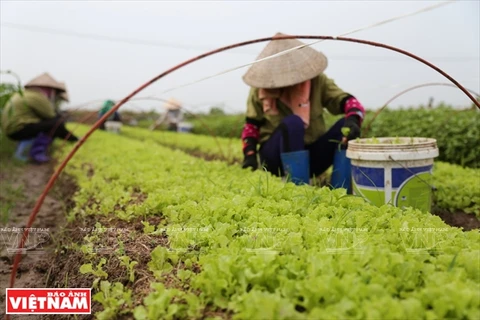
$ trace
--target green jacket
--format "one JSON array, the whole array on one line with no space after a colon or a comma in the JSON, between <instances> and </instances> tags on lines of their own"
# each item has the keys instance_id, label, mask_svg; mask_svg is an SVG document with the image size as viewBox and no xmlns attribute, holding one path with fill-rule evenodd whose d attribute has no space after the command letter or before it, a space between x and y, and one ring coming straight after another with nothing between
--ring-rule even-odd
<instances>
[{"instance_id":1,"label":"green jacket","mask_svg":"<svg viewBox=\"0 0 480 320\"><path fill-rule=\"evenodd\" d=\"M103 105L99 112L99 117L101 117L109 111L115 106L115 102L112 100L106 100ZM108 120L113 120L115 117L115 113L108 118Z\"/></svg>"},{"instance_id":2,"label":"green jacket","mask_svg":"<svg viewBox=\"0 0 480 320\"><path fill-rule=\"evenodd\" d=\"M37 123L44 119L50 119L55 117L55 111L54 107L48 99L41 93L27 89L23 91L23 98L19 93L15 93L6 104L2 114L2 129L6 135L10 135L24 128L25 124Z\"/></svg>"},{"instance_id":3,"label":"green jacket","mask_svg":"<svg viewBox=\"0 0 480 320\"><path fill-rule=\"evenodd\" d=\"M341 106L343 100L351 95L342 90L330 79L325 74L321 74L312 80L312 84L310 96L311 109L310 112L310 124L305 133L304 141L307 145L312 143L326 132L326 128L323 114L325 107L332 115L338 115L342 113ZM258 97L258 88L251 88L247 102L247 111L246 115L247 119L256 123L261 124L260 129L260 136L259 143L261 144L268 140L271 135L281 122L283 118L293 114L290 108L277 99L278 115L266 115L263 111L262 103Z\"/></svg>"},{"instance_id":4,"label":"green jacket","mask_svg":"<svg viewBox=\"0 0 480 320\"><path fill-rule=\"evenodd\" d=\"M111 100L106 100L103 105L99 112L99 115L102 116L110 110L112 109L112 108L115 104L115 102Z\"/></svg>"}]
</instances>

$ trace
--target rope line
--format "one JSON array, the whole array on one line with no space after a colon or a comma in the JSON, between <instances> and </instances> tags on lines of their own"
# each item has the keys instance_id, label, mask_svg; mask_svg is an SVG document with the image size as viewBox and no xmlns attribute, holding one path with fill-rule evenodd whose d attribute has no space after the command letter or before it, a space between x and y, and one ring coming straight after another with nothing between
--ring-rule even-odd
<instances>
[{"instance_id":1,"label":"rope line","mask_svg":"<svg viewBox=\"0 0 480 320\"><path fill-rule=\"evenodd\" d=\"M237 66L237 67L230 68L212 75L201 78L197 80L162 91L162 94L205 81L252 65L271 59L278 57L303 48L317 44L326 40L327 39L320 39L315 41L308 44L305 44L294 47L255 61ZM438 8L445 5L455 2L457 0L449 0L444 2L438 3L434 5L423 8L413 12L401 15L387 19L382 21L349 31L345 33L333 37L334 39L372 28L389 23L405 18L409 17Z\"/></svg>"}]
</instances>

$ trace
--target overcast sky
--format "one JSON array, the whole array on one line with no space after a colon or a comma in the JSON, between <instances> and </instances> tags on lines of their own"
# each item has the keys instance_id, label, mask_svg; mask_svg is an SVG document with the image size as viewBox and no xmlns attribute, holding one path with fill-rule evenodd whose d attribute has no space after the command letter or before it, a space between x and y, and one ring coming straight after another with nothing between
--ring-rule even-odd
<instances>
[{"instance_id":1,"label":"overcast sky","mask_svg":"<svg viewBox=\"0 0 480 320\"><path fill-rule=\"evenodd\" d=\"M434 5L437 1L254 1L167 2L163 1L1 1L0 64L1 70L13 70L25 82L43 72L48 72L59 81L66 81L71 100L70 107L92 100L109 98L120 99L156 75L177 64L212 49L242 41L272 36L277 32L291 34L336 36L355 29ZM381 42L402 48L427 59L447 72L466 87L480 92L480 5L478 0L456 1L428 12L349 35L358 38ZM328 57L329 65L325 72L343 89L354 95L368 108L378 108L393 96L408 87L429 82L449 82L444 77L426 66L400 54L383 49L339 41L324 41L313 46ZM205 110L207 106L224 103L227 112L244 112L248 88L241 78L248 68L242 69L167 93L163 91L255 60L265 43L235 49L198 61L166 77L140 93L138 97L153 96L164 98L175 97L191 110ZM427 104L429 97L458 106L471 105L467 97L457 89L446 87L429 87L410 92L395 101L391 106ZM147 109L160 105L158 101L137 101L132 106ZM11 81L11 77L2 75L1 81Z\"/></svg>"}]
</instances>

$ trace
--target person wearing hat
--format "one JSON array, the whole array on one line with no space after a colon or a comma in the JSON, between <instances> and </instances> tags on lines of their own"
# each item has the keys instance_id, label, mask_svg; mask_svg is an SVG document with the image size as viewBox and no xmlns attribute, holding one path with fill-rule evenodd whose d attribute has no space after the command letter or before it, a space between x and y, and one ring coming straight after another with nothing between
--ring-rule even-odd
<instances>
[{"instance_id":1,"label":"person wearing hat","mask_svg":"<svg viewBox=\"0 0 480 320\"><path fill-rule=\"evenodd\" d=\"M79 139L66 129L64 120L55 112L55 104L57 92L63 92L62 85L52 78L48 73L44 73L26 84L22 93L15 93L8 101L2 113L2 129L9 138L17 141L34 139L30 152L30 156L37 162L45 162L49 160L46 154L48 147L52 140L51 136L54 138L58 137L73 142Z\"/></svg>"},{"instance_id":2,"label":"person wearing hat","mask_svg":"<svg viewBox=\"0 0 480 320\"><path fill-rule=\"evenodd\" d=\"M98 114L98 120L115 106L115 102L112 100L106 100L103 105ZM119 113L117 112L119 111L115 111L109 118L100 124L99 129L103 130L107 129L105 127L105 122L109 121L120 122L121 122L121 118Z\"/></svg>"},{"instance_id":3,"label":"person wearing hat","mask_svg":"<svg viewBox=\"0 0 480 320\"><path fill-rule=\"evenodd\" d=\"M160 118L149 128L152 130L159 126L163 123L167 122L167 131L177 131L179 123L183 121L183 115L180 102L173 98L170 98L164 105L166 111L161 118Z\"/></svg>"},{"instance_id":4,"label":"person wearing hat","mask_svg":"<svg viewBox=\"0 0 480 320\"><path fill-rule=\"evenodd\" d=\"M281 153L309 150L310 177L317 176L325 172L332 164L338 143L332 141L341 141L345 143L360 136L360 129L365 112L364 107L355 97L337 86L324 72L327 66L327 58L320 52L307 46L274 58L253 64L243 77L244 82L251 87L247 101L246 121L241 135L244 158L242 168L258 169L257 153L263 166L274 175L284 175L281 159ZM296 39L286 39L278 40L272 39L256 59L261 59L298 46L305 46L302 42ZM327 130L323 114L327 111L334 115L346 115ZM349 128L349 133L345 138L342 132L343 127ZM287 36L278 32L274 37Z\"/></svg>"}]
</instances>

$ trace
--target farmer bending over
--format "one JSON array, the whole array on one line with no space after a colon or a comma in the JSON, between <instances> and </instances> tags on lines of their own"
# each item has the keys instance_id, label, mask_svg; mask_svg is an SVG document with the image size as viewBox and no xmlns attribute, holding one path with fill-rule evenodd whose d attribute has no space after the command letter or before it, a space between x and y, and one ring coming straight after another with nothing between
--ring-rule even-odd
<instances>
[{"instance_id":1,"label":"farmer bending over","mask_svg":"<svg viewBox=\"0 0 480 320\"><path fill-rule=\"evenodd\" d=\"M111 100L106 100L103 105L98 114L98 120L115 106L115 102ZM120 122L121 122L121 118L119 113L117 112L119 111L115 111L109 118L100 124L99 129L103 130L107 129L105 127L105 122L109 121Z\"/></svg>"},{"instance_id":2,"label":"farmer bending over","mask_svg":"<svg viewBox=\"0 0 480 320\"><path fill-rule=\"evenodd\" d=\"M165 103L164 107L166 111L150 128L150 130L153 130L162 124L167 122L167 131L178 131L178 127L179 123L183 121L183 113L181 109L181 105L180 102L172 98L171 98Z\"/></svg>"},{"instance_id":3,"label":"farmer bending over","mask_svg":"<svg viewBox=\"0 0 480 320\"><path fill-rule=\"evenodd\" d=\"M10 139L19 141L24 140L35 139L30 150L30 155L36 162L45 162L49 160L46 154L48 147L52 140L51 137L56 137L64 139L68 137L68 141L74 142L79 139L66 129L64 121L55 111L56 96L63 91L62 85L52 78L48 73L44 73L26 84L22 94L18 93L13 94L6 104L2 114L2 130Z\"/></svg>"},{"instance_id":4,"label":"farmer bending over","mask_svg":"<svg viewBox=\"0 0 480 320\"><path fill-rule=\"evenodd\" d=\"M310 177L320 175L332 165L337 143L330 140L342 141L341 127L348 127L350 131L344 142L359 137L361 124L365 113L364 108L356 98L341 89L323 73L327 66L327 57L310 47L305 47L275 58L252 65L242 79L251 87L247 102L246 122L241 136L244 156L243 168L258 169L257 144L261 145L258 151L262 165L274 175L284 175L280 153L309 150ZM271 40L256 59L260 59L304 44L297 39ZM333 115L346 115L336 123L327 131L323 115L325 107ZM277 32L276 37L285 35Z\"/></svg>"}]
</instances>

